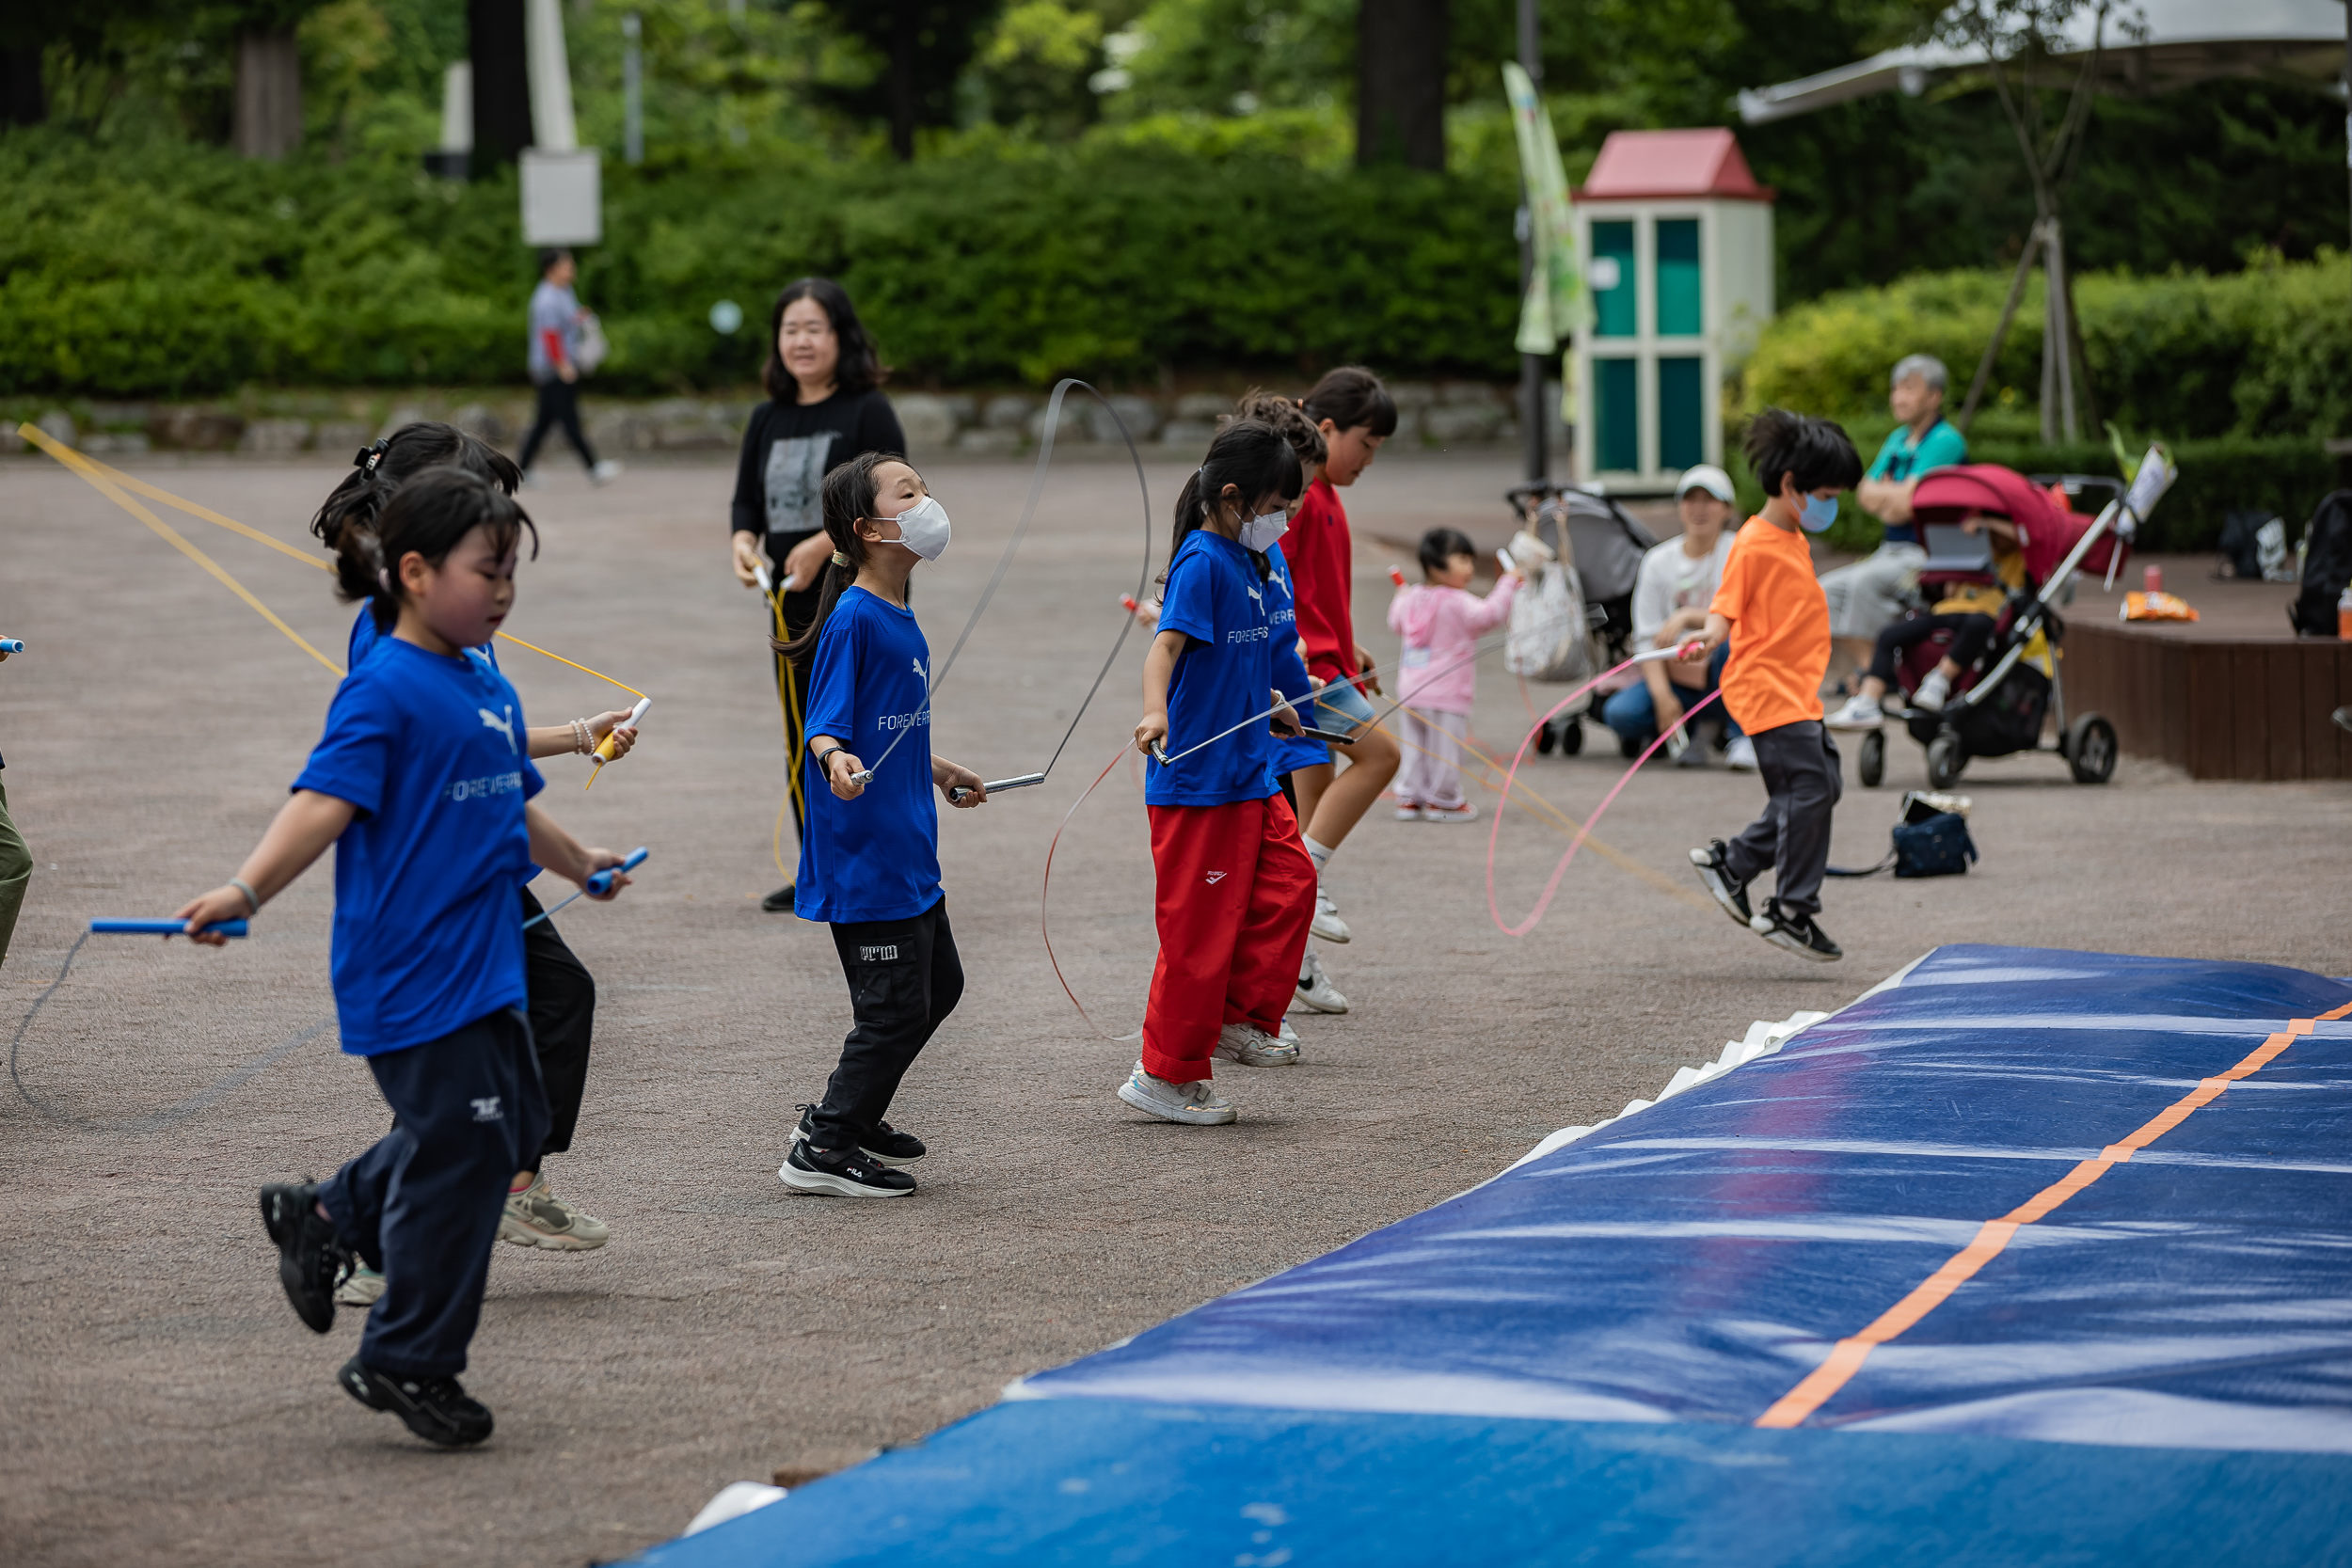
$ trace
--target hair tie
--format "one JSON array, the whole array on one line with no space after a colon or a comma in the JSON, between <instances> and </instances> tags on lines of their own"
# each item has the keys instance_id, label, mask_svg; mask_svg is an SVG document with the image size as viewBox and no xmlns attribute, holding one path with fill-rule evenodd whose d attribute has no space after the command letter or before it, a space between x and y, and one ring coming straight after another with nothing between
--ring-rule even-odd
<instances>
[{"instance_id":1,"label":"hair tie","mask_svg":"<svg viewBox=\"0 0 2352 1568\"><path fill-rule=\"evenodd\" d=\"M391 593L391 585L388 567L379 567L376 574L377 580L383 592L387 594Z\"/></svg>"},{"instance_id":2,"label":"hair tie","mask_svg":"<svg viewBox=\"0 0 2352 1568\"><path fill-rule=\"evenodd\" d=\"M848 556L840 551L836 550L832 554L831 561L835 567L849 568L852 563Z\"/></svg>"},{"instance_id":3,"label":"hair tie","mask_svg":"<svg viewBox=\"0 0 2352 1568\"><path fill-rule=\"evenodd\" d=\"M388 439L380 438L370 446L360 448L354 459L354 466L363 469L367 477L372 478L388 448Z\"/></svg>"}]
</instances>

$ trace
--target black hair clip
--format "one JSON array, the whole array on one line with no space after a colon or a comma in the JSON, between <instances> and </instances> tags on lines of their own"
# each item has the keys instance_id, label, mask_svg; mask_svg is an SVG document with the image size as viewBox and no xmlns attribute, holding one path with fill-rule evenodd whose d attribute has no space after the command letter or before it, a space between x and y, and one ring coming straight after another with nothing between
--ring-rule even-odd
<instances>
[{"instance_id":1,"label":"black hair clip","mask_svg":"<svg viewBox=\"0 0 2352 1568\"><path fill-rule=\"evenodd\" d=\"M388 439L379 438L372 445L359 449L354 459L354 466L363 469L367 477L372 478L388 448Z\"/></svg>"}]
</instances>

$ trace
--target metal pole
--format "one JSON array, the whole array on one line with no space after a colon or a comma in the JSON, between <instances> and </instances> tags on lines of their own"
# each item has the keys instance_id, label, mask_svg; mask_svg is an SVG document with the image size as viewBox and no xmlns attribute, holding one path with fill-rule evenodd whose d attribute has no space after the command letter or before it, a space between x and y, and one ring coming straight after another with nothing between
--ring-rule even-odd
<instances>
[{"instance_id":1,"label":"metal pole","mask_svg":"<svg viewBox=\"0 0 2352 1568\"><path fill-rule=\"evenodd\" d=\"M1557 412L1545 407L1545 383L1549 356L1522 355L1519 404L1527 482L1539 483L1548 477L1549 431ZM1518 61L1540 94L1543 80L1537 0L1517 0ZM1534 282L1534 251L1532 210L1523 203L1519 213L1519 236L1521 240L1521 298Z\"/></svg>"},{"instance_id":2,"label":"metal pole","mask_svg":"<svg viewBox=\"0 0 2352 1568\"><path fill-rule=\"evenodd\" d=\"M623 16L622 28L625 43L623 58L624 119L624 159L629 165L640 165L644 159L644 119L641 39L642 28L640 14L631 10Z\"/></svg>"}]
</instances>

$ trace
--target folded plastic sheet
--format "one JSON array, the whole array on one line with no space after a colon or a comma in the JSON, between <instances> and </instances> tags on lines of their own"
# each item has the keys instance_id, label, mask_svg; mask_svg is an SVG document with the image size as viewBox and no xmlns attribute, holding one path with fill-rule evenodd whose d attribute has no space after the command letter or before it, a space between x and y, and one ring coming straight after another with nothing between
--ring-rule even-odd
<instances>
[{"instance_id":1,"label":"folded plastic sheet","mask_svg":"<svg viewBox=\"0 0 2352 1568\"><path fill-rule=\"evenodd\" d=\"M2352 1002L2346 984L2272 966L1975 946L1939 948L1894 985L1798 1035L1782 1050L1614 1122L1449 1202L1015 1388L1015 1395L1447 1416L1747 1424L2002 1218L2291 1028L2287 1048L2031 1224L1805 1417L1808 1426L2149 1446L2352 1453L2352 1022L2302 1022Z\"/></svg>"}]
</instances>

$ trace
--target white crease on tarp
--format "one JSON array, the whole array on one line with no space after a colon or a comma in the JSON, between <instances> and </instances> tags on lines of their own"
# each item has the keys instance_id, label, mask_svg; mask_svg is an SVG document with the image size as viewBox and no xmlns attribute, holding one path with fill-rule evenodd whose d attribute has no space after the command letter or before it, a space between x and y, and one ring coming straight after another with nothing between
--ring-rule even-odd
<instances>
[{"instance_id":1,"label":"white crease on tarp","mask_svg":"<svg viewBox=\"0 0 2352 1568\"><path fill-rule=\"evenodd\" d=\"M786 1488L752 1481L737 1481L725 1486L697 1513L682 1533L681 1538L693 1535L748 1513L781 1499L788 1494Z\"/></svg>"}]
</instances>

